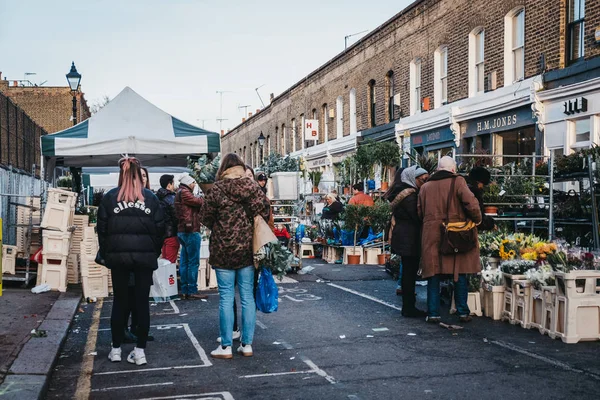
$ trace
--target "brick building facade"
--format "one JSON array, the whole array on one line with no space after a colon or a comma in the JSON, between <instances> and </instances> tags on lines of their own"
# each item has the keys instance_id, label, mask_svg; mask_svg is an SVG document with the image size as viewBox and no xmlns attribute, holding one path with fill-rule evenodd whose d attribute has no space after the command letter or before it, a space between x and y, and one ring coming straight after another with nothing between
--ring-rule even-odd
<instances>
[{"instance_id":1,"label":"brick building facade","mask_svg":"<svg viewBox=\"0 0 600 400\"><path fill-rule=\"evenodd\" d=\"M54 133L68 128L73 125L72 118L72 95L69 87L49 87L27 86L18 86L16 80L11 86L11 81L4 80L0 80L0 91L8 97L29 115L39 125L49 133ZM77 95L77 122L80 122L91 117L91 113L83 93L79 92Z\"/></svg>"},{"instance_id":2,"label":"brick building facade","mask_svg":"<svg viewBox=\"0 0 600 400\"><path fill-rule=\"evenodd\" d=\"M257 138L262 131L267 140L263 154L273 150L283 154L296 152L313 144L302 141L303 118L319 119L320 126L319 144L330 142L358 133L366 138L372 129L379 132L380 137L395 138L402 144L398 131L410 132L411 137L428 126L447 125L458 146L474 147L463 143L461 136L470 128L461 126L462 121L519 107L522 115L530 104L531 87L543 72L564 67L566 63L563 48L566 41L566 14L567 0L424 0L415 2L347 49L272 100L271 104L230 131L222 139L222 152L235 152L257 166L259 155ZM586 41L593 41L594 15L586 26ZM520 103L515 103L510 97L511 92L520 93ZM527 135L535 136L533 118ZM491 148L493 140L484 138L483 145ZM592 57L599 52L596 46L585 57ZM505 109L494 109L493 104L502 103ZM588 8L588 13L598 8L596 3ZM484 111L482 102L489 103ZM478 139L477 147L483 143Z\"/></svg>"}]
</instances>

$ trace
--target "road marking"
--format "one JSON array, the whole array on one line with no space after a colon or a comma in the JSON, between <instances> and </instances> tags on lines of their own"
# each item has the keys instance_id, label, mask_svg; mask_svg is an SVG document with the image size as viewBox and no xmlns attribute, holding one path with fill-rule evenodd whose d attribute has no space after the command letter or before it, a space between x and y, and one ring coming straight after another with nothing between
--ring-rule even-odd
<instances>
[{"instance_id":1,"label":"road marking","mask_svg":"<svg viewBox=\"0 0 600 400\"><path fill-rule=\"evenodd\" d=\"M142 369L127 370L113 371L108 371L104 372L94 373L94 376L105 375L115 375L131 373L159 371L175 370L182 369L191 369L209 367L213 364L210 365L192 365L178 366L162 367Z\"/></svg>"},{"instance_id":2,"label":"road marking","mask_svg":"<svg viewBox=\"0 0 600 400\"><path fill-rule=\"evenodd\" d=\"M587 371L574 368L567 364L541 355L536 354L520 347L507 343L500 341L490 341L490 343L494 344L507 349L520 353L544 362L565 370L568 371L586 375L596 380L600 380L600 375Z\"/></svg>"},{"instance_id":3,"label":"road marking","mask_svg":"<svg viewBox=\"0 0 600 400\"><path fill-rule=\"evenodd\" d=\"M154 383L150 384L134 385L126 386L112 387L96 389L93 389L92 392L101 392L113 390L132 389L147 387L158 386L167 386L175 384L172 382L166 382L164 383Z\"/></svg>"},{"instance_id":4,"label":"road marking","mask_svg":"<svg viewBox=\"0 0 600 400\"><path fill-rule=\"evenodd\" d=\"M284 348L288 350L292 350L293 348L290 344L282 340L278 340L279 344L283 346Z\"/></svg>"},{"instance_id":5,"label":"road marking","mask_svg":"<svg viewBox=\"0 0 600 400\"><path fill-rule=\"evenodd\" d=\"M177 306L173 300L170 300L169 302L172 307L175 314L179 314L180 312L179 308Z\"/></svg>"},{"instance_id":6,"label":"road marking","mask_svg":"<svg viewBox=\"0 0 600 400\"><path fill-rule=\"evenodd\" d=\"M176 399L191 398L195 398L199 396L222 396L224 400L234 400L234 399L230 392L217 392L213 393L202 393L196 394L178 395L161 397L157 397L138 399L139 400L163 400Z\"/></svg>"},{"instance_id":7,"label":"road marking","mask_svg":"<svg viewBox=\"0 0 600 400\"><path fill-rule=\"evenodd\" d=\"M91 388L91 379L94 363L94 356L90 356L89 354L96 350L98 331L100 316L103 306L103 300L101 297L96 304L96 306L92 315L92 322L89 330L85 348L81 370L77 383L76 392L74 397L77 399L89 399Z\"/></svg>"},{"instance_id":8,"label":"road marking","mask_svg":"<svg viewBox=\"0 0 600 400\"><path fill-rule=\"evenodd\" d=\"M256 320L256 325L258 325L261 329L266 330L267 328L268 327L261 322L262 321Z\"/></svg>"},{"instance_id":9,"label":"road marking","mask_svg":"<svg viewBox=\"0 0 600 400\"><path fill-rule=\"evenodd\" d=\"M303 300L299 300L295 299L288 295L284 295L283 297L285 297L295 302L303 302Z\"/></svg>"},{"instance_id":10,"label":"road marking","mask_svg":"<svg viewBox=\"0 0 600 400\"><path fill-rule=\"evenodd\" d=\"M238 377L242 379L255 378L263 377L282 376L286 375L303 374L308 374L317 373L317 371L310 369L312 370L304 371L292 371L288 372L270 373L259 374L251 375L240 376Z\"/></svg>"},{"instance_id":11,"label":"road marking","mask_svg":"<svg viewBox=\"0 0 600 400\"><path fill-rule=\"evenodd\" d=\"M201 359L204 363L205 365L210 366L212 365L205 352L191 331L188 324L186 322L184 325L183 323L184 329L190 340L196 349Z\"/></svg>"},{"instance_id":12,"label":"road marking","mask_svg":"<svg viewBox=\"0 0 600 400\"><path fill-rule=\"evenodd\" d=\"M277 277L277 284L298 283L298 281L293 279L286 276L283 276L282 280L279 280Z\"/></svg>"},{"instance_id":13,"label":"road marking","mask_svg":"<svg viewBox=\"0 0 600 400\"><path fill-rule=\"evenodd\" d=\"M377 298L357 291L341 286L331 283L326 284L328 285L337 288L356 295L370 300L386 306L394 309L400 311L402 310L402 308L398 306Z\"/></svg>"},{"instance_id":14,"label":"road marking","mask_svg":"<svg viewBox=\"0 0 600 400\"><path fill-rule=\"evenodd\" d=\"M324 370L321 369L309 359L302 357L301 356L302 361L310 367L316 373L320 376L324 377L326 380L332 384L336 384L336 380L331 376L327 374Z\"/></svg>"}]
</instances>

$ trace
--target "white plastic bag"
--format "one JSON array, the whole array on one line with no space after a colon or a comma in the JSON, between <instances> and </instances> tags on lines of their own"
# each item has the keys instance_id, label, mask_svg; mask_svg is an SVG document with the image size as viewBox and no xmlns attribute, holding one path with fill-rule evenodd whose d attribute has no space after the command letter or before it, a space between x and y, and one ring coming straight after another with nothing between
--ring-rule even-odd
<instances>
[{"instance_id":1,"label":"white plastic bag","mask_svg":"<svg viewBox=\"0 0 600 400\"><path fill-rule=\"evenodd\" d=\"M176 267L176 265L163 258L158 258L158 269L153 272L153 284L150 288L150 300L157 302L167 302L178 297Z\"/></svg>"}]
</instances>

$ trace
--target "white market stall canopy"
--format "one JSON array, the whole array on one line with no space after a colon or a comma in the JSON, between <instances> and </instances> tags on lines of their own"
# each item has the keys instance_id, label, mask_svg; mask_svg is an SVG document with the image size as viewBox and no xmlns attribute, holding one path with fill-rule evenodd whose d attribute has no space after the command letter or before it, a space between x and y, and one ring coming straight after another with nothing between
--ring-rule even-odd
<instances>
[{"instance_id":1,"label":"white market stall canopy","mask_svg":"<svg viewBox=\"0 0 600 400\"><path fill-rule=\"evenodd\" d=\"M187 156L220 152L220 137L218 133L208 131L184 122L170 115L146 100L127 86L123 91L92 117L70 128L41 138L42 152L48 173L56 166L89 167L115 167L122 153L137 157L145 167L185 167L187 163Z\"/></svg>"}]
</instances>

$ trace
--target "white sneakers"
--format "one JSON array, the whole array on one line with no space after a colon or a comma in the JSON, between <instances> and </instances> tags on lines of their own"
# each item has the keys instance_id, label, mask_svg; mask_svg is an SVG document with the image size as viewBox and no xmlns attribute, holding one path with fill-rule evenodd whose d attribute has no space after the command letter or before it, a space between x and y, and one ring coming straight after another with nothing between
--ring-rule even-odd
<instances>
[{"instance_id":1,"label":"white sneakers","mask_svg":"<svg viewBox=\"0 0 600 400\"><path fill-rule=\"evenodd\" d=\"M239 330L235 331L233 331L232 338L232 340L239 340L241 336L241 331ZM218 343L221 343L221 337L218 337L217 340Z\"/></svg>"},{"instance_id":2,"label":"white sneakers","mask_svg":"<svg viewBox=\"0 0 600 400\"><path fill-rule=\"evenodd\" d=\"M219 345L216 350L215 350L211 352L211 356L214 358L223 359L229 359L233 358L232 352L232 348L231 346L227 346L223 348L224 347Z\"/></svg>"},{"instance_id":3,"label":"white sneakers","mask_svg":"<svg viewBox=\"0 0 600 400\"><path fill-rule=\"evenodd\" d=\"M138 365L138 366L147 364L147 363L144 350L136 347L132 350L126 360L130 363Z\"/></svg>"},{"instance_id":4,"label":"white sneakers","mask_svg":"<svg viewBox=\"0 0 600 400\"><path fill-rule=\"evenodd\" d=\"M250 344L245 345L241 344L240 345L237 350L237 352L243 356L248 357L249 357L253 356L253 352L252 347Z\"/></svg>"},{"instance_id":5,"label":"white sneakers","mask_svg":"<svg viewBox=\"0 0 600 400\"><path fill-rule=\"evenodd\" d=\"M112 362L119 362L121 361L121 357L122 351L121 353L121 348L111 348L111 350L108 356L108 359Z\"/></svg>"}]
</instances>

